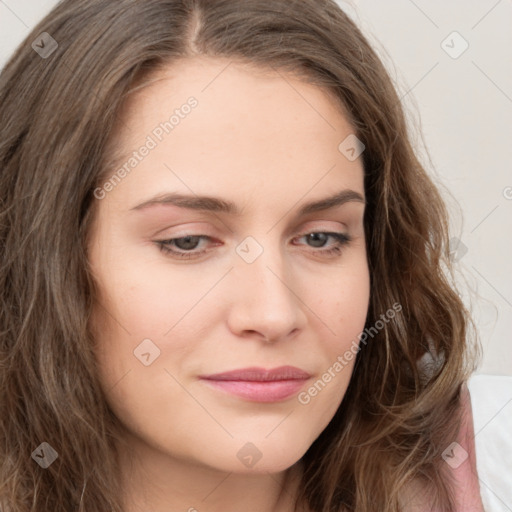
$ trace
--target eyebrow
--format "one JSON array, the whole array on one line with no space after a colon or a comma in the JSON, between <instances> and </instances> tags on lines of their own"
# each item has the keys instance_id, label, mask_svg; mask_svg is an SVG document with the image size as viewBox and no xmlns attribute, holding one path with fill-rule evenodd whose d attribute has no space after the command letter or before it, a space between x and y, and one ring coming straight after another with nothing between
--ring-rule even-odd
<instances>
[{"instance_id":1,"label":"eyebrow","mask_svg":"<svg viewBox=\"0 0 512 512\"><path fill-rule=\"evenodd\" d=\"M192 210L216 212L224 213L236 216L240 216L242 212L235 203L215 197L209 196L193 196L175 193L160 194L133 207L129 210L144 210L155 205L172 205ZM301 216L330 209L344 204L348 202L358 202L366 204L364 197L358 192L350 189L345 189L335 194L325 198L307 203L300 208L299 215Z\"/></svg>"}]
</instances>

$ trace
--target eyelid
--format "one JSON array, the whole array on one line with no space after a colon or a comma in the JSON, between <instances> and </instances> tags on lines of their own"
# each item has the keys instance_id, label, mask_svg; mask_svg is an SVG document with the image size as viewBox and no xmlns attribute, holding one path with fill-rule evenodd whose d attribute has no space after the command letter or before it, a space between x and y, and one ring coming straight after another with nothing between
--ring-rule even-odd
<instances>
[{"instance_id":1,"label":"eyelid","mask_svg":"<svg viewBox=\"0 0 512 512\"><path fill-rule=\"evenodd\" d=\"M157 231L150 239L156 242L155 237L159 236L159 241L163 241L190 236L197 236L206 237L209 239L208 243L212 245L219 246L218 241L225 235L217 234L221 231L218 227L212 226L211 222L191 222L183 224L176 224ZM301 224L301 229L297 229L297 226L288 228L284 233L286 240L292 240L314 232L323 232L321 233L333 232L342 233L353 238L348 232L354 231L349 228L351 224L337 220L326 220L325 218L316 220L311 219ZM167 234L161 234L176 227L182 228L175 232ZM232 236L233 232L231 230L228 236ZM240 240L244 239L243 235Z\"/></svg>"},{"instance_id":2,"label":"eyelid","mask_svg":"<svg viewBox=\"0 0 512 512\"><path fill-rule=\"evenodd\" d=\"M217 227L212 228L211 222L193 222L182 224L178 223L158 230L151 237L160 236L168 236L168 238L178 238L183 236L198 235L203 235L213 237L217 236L211 231L220 231ZM286 238L297 236L296 232L306 234L312 231L328 231L339 230L341 226L344 230L349 230L349 223L338 220L313 219L301 224L304 226L300 229L296 227L291 227L285 231ZM162 235L162 233L178 226L181 228L178 232L167 235ZM325 226L326 222L338 225L334 227L330 226ZM233 231L229 229L230 235L233 235Z\"/></svg>"},{"instance_id":3,"label":"eyelid","mask_svg":"<svg viewBox=\"0 0 512 512\"><path fill-rule=\"evenodd\" d=\"M309 221L297 232L304 234L306 234L312 231L324 231L322 232L331 231L338 231L341 229L349 230L349 224L339 221L333 221L319 220L315 221ZM336 224L336 226L332 226L326 225L326 222L330 222L332 224Z\"/></svg>"}]
</instances>

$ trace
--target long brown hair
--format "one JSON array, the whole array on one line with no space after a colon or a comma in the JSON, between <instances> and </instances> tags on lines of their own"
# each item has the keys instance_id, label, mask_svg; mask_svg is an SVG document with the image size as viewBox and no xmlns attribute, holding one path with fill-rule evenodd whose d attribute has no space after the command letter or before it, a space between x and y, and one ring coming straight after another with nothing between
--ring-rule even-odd
<instances>
[{"instance_id":1,"label":"long brown hair","mask_svg":"<svg viewBox=\"0 0 512 512\"><path fill-rule=\"evenodd\" d=\"M63 0L28 35L0 73L0 298L0 508L3 512L54 511L121 512L116 443L122 440L119 422L107 405L98 378L89 321L96 293L87 262L86 240L97 202L93 191L109 169L107 143L119 121L116 117L127 94L157 69L193 55L223 57L297 75L329 92L345 111L365 149L363 156L367 205L364 218L371 283L371 296L366 326L369 330L395 302L401 305L400 314L387 322L359 352L349 387L336 415L303 457L305 471L296 503L306 503L313 512L388 512L400 510L400 496L413 480L429 488L432 505L448 511L454 508L449 468L440 455L455 438L459 427L459 398L461 387L475 367L475 347L468 342L470 318L453 284L446 209L441 196L414 153L399 97L383 65L358 28L333 0ZM37 450L48 450L46 443L59 455L45 470L36 464ZM30 45L44 31L59 45L46 38L39 46L50 53L43 57ZM426 354L434 354L429 373L417 362Z\"/></svg>"}]
</instances>

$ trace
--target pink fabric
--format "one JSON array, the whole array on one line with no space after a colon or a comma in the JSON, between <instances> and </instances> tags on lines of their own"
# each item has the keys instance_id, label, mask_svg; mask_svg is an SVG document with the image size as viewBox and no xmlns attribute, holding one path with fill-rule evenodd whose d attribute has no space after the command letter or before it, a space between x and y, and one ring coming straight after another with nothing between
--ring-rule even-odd
<instances>
[{"instance_id":1,"label":"pink fabric","mask_svg":"<svg viewBox=\"0 0 512 512\"><path fill-rule=\"evenodd\" d=\"M443 450L442 457L452 473L455 487L454 494L456 503L455 512L485 512L481 501L479 483L476 468L476 459L471 402L468 387L464 385L461 392L461 403L463 418L458 437ZM401 502L402 511L407 512L445 512L439 509L434 509L429 496L429 491L417 482L413 483L406 491Z\"/></svg>"},{"instance_id":2,"label":"pink fabric","mask_svg":"<svg viewBox=\"0 0 512 512\"><path fill-rule=\"evenodd\" d=\"M463 424L457 440L456 441L468 454L468 458L456 468L451 468L456 482L456 490L457 512L485 512L482 503L476 466L476 456L472 410L469 390L465 384L462 389L461 404L463 408Z\"/></svg>"}]
</instances>

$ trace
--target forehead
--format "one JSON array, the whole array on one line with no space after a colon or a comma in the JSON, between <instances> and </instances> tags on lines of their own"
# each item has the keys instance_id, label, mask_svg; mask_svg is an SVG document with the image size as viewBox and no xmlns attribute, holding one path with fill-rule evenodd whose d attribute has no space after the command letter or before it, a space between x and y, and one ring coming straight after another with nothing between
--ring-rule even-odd
<instances>
[{"instance_id":1,"label":"forehead","mask_svg":"<svg viewBox=\"0 0 512 512\"><path fill-rule=\"evenodd\" d=\"M310 189L318 186L324 191L345 186L363 192L363 172L361 158L350 162L338 149L341 142L354 131L341 106L326 90L279 70L264 69L225 59L194 58L173 63L152 74L145 83L128 96L120 113L119 122L110 149L114 163L110 169L113 173L130 159L143 146L151 146L150 150L129 169L129 174L111 195L117 194L121 188L132 198L166 189L225 196L228 188L236 195L245 190L251 195L256 189L263 191L284 190L289 197L298 199Z\"/></svg>"}]
</instances>

